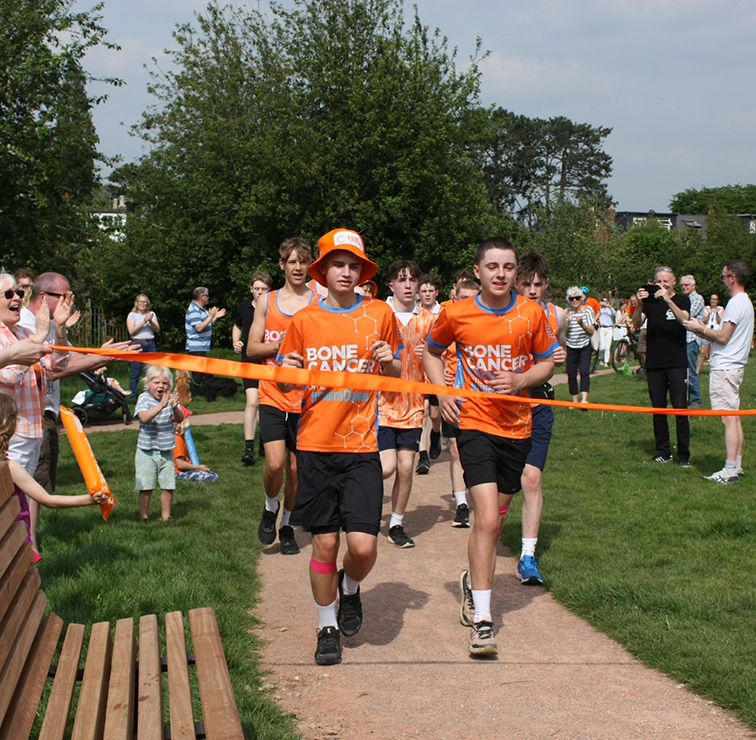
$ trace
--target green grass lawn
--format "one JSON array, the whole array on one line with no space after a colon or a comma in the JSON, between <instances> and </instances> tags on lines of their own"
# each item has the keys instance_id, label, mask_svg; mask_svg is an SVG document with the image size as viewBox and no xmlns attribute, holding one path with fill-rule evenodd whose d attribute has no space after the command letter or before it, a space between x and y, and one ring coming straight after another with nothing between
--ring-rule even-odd
<instances>
[{"instance_id":1,"label":"green grass lawn","mask_svg":"<svg viewBox=\"0 0 756 740\"><path fill-rule=\"evenodd\" d=\"M655 454L650 415L556 409L556 423L545 479L545 510L538 551L547 586L560 602L627 647L635 656L726 708L756 729L756 570L752 566L756 537L756 513L751 478L755 478L753 417L746 417L745 477L735 485L722 486L700 479L721 467L725 454L719 418L692 419L692 469L645 463ZM238 464L243 444L240 424L221 427L196 427L193 431L201 459L221 474L218 485L179 482L174 511L178 521L173 525L139 523L132 474L137 431L90 434L91 443L119 503L108 522L101 522L97 508L43 512L41 576L52 608L67 621L91 622L212 605L216 609L247 737L295 738L290 719L282 715L262 686L253 613L258 595L256 529L262 504L261 465L246 470ZM591 401L648 406L647 387L641 378L612 375L593 378ZM68 446L63 440L59 492L82 492L81 476ZM519 553L520 501L517 497L504 527L503 541ZM753 409L756 379L753 365L746 373L742 407ZM557 398L568 400L567 386L558 386ZM706 368L701 382L707 402L708 377Z\"/></svg>"},{"instance_id":2,"label":"green grass lawn","mask_svg":"<svg viewBox=\"0 0 756 740\"><path fill-rule=\"evenodd\" d=\"M722 486L700 478L722 468L724 457L723 427L718 417L691 419L691 469L645 462L655 454L651 415L556 409L554 433L544 480L545 510L537 554L548 586L560 602L623 645L638 658L733 712L756 729L756 571L753 566L756 543L756 520L754 442L755 418L745 417L746 450L743 460L747 475L734 485ZM647 388L643 378L612 375L592 378L591 402L649 406ZM518 554L520 545L520 500L518 496L505 525L503 541ZM743 408L755 408L756 373L749 367L741 397ZM708 407L708 365L702 377L703 404ZM558 386L557 399L569 400L566 386ZM670 416L671 435L674 443L674 422Z\"/></svg>"}]
</instances>

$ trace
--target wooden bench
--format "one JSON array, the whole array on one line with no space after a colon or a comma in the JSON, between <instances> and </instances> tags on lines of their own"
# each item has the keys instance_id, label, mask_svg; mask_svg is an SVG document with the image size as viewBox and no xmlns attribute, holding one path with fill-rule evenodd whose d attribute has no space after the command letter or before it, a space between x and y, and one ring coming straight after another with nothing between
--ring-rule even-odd
<instances>
[{"instance_id":1,"label":"wooden bench","mask_svg":"<svg viewBox=\"0 0 756 740\"><path fill-rule=\"evenodd\" d=\"M230 739L244 738L214 611L210 608L193 609L188 614L194 654L187 654L184 619L179 611L165 615L167 658L161 658L158 621L155 615L140 617L138 647L134 619L118 620L113 636L108 622L94 624L91 629L85 664L79 668L85 632L85 625L69 624L56 666L51 666L63 627L62 619L52 612L45 617L47 600L40 587L40 576L31 563L32 555L23 523L14 521L20 509L6 462L0 463L0 740L16 740L29 737L47 681L52 683L39 737L46 740L67 738L69 722L73 715L72 737L76 740L149 738L174 740L199 737ZM195 668L202 712L201 722L194 717L190 683L190 666ZM163 672L167 672L169 727L164 726ZM76 688L80 681L80 690L75 701Z\"/></svg>"}]
</instances>

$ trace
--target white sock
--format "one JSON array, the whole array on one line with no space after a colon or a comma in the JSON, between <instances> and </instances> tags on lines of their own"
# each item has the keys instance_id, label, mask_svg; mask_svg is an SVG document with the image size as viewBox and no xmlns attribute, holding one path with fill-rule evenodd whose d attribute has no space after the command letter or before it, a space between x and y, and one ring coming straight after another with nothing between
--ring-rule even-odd
<instances>
[{"instance_id":1,"label":"white sock","mask_svg":"<svg viewBox=\"0 0 756 740\"><path fill-rule=\"evenodd\" d=\"M342 592L346 595L352 595L356 594L359 589L361 582L353 579L344 572L344 575L342 581Z\"/></svg>"},{"instance_id":2,"label":"white sock","mask_svg":"<svg viewBox=\"0 0 756 740\"><path fill-rule=\"evenodd\" d=\"M736 465L738 470L740 470L742 467L742 455L741 457L740 455L736 457Z\"/></svg>"},{"instance_id":3,"label":"white sock","mask_svg":"<svg viewBox=\"0 0 756 740\"><path fill-rule=\"evenodd\" d=\"M736 461L726 460L725 467L725 471L728 475L733 476L737 474L738 466Z\"/></svg>"},{"instance_id":4,"label":"white sock","mask_svg":"<svg viewBox=\"0 0 756 740\"><path fill-rule=\"evenodd\" d=\"M389 525L389 529L397 525L402 526L403 522L404 514L398 514L392 511Z\"/></svg>"},{"instance_id":5,"label":"white sock","mask_svg":"<svg viewBox=\"0 0 756 740\"><path fill-rule=\"evenodd\" d=\"M467 504L466 489L458 492L452 492L457 506L463 504Z\"/></svg>"},{"instance_id":6,"label":"white sock","mask_svg":"<svg viewBox=\"0 0 756 740\"><path fill-rule=\"evenodd\" d=\"M472 590L472 593L474 605L474 623L485 621L492 622L490 605L492 592L491 588L486 590Z\"/></svg>"},{"instance_id":7,"label":"white sock","mask_svg":"<svg viewBox=\"0 0 756 740\"><path fill-rule=\"evenodd\" d=\"M284 506L282 517L280 523L280 527L288 526L292 511L287 510Z\"/></svg>"},{"instance_id":8,"label":"white sock","mask_svg":"<svg viewBox=\"0 0 756 740\"><path fill-rule=\"evenodd\" d=\"M279 503L277 496L272 498L266 496L265 509L268 511L278 513Z\"/></svg>"},{"instance_id":9,"label":"white sock","mask_svg":"<svg viewBox=\"0 0 756 740\"><path fill-rule=\"evenodd\" d=\"M523 536L522 541L521 559L526 556L534 556L538 538L524 538Z\"/></svg>"},{"instance_id":10,"label":"white sock","mask_svg":"<svg viewBox=\"0 0 756 740\"><path fill-rule=\"evenodd\" d=\"M325 606L321 606L316 603L319 623L319 629L329 626L337 627L337 602L335 599L332 604Z\"/></svg>"}]
</instances>

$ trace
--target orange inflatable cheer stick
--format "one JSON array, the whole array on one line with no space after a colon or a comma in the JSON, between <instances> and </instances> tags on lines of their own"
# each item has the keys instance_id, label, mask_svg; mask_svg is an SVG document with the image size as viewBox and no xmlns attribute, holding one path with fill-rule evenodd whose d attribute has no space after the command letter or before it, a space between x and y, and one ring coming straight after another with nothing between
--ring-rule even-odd
<instances>
[{"instance_id":1,"label":"orange inflatable cheer stick","mask_svg":"<svg viewBox=\"0 0 756 740\"><path fill-rule=\"evenodd\" d=\"M61 406L60 411L62 421L72 448L84 478L88 491L92 495L103 493L108 496L108 502L100 505L103 519L107 520L117 501L111 492L98 464L80 421L72 411L65 407Z\"/></svg>"}]
</instances>

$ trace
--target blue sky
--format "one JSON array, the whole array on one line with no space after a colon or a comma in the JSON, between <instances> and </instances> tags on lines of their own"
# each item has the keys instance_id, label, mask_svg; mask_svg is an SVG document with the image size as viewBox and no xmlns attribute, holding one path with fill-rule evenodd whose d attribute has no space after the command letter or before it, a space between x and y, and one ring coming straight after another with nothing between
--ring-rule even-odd
<instances>
[{"instance_id":1,"label":"blue sky","mask_svg":"<svg viewBox=\"0 0 756 740\"><path fill-rule=\"evenodd\" d=\"M575 121L614 128L605 145L615 164L608 188L621 210L664 211L673 195L687 188L756 182L756 92L753 87L756 68L756 3L747 0L562 0L416 0L422 23L441 30L458 49L460 66L465 66L479 36L489 55L483 62L482 100L531 117L565 116ZM134 160L145 150L127 131L150 103L146 65L174 45L171 34L177 23L191 21L207 4L198 0L106 0L102 23L110 30L109 39L123 47L121 52L94 50L85 62L91 74L118 76L128 84L109 90L109 100L94 112L102 152ZM91 6L78 1L78 9Z\"/></svg>"}]
</instances>

